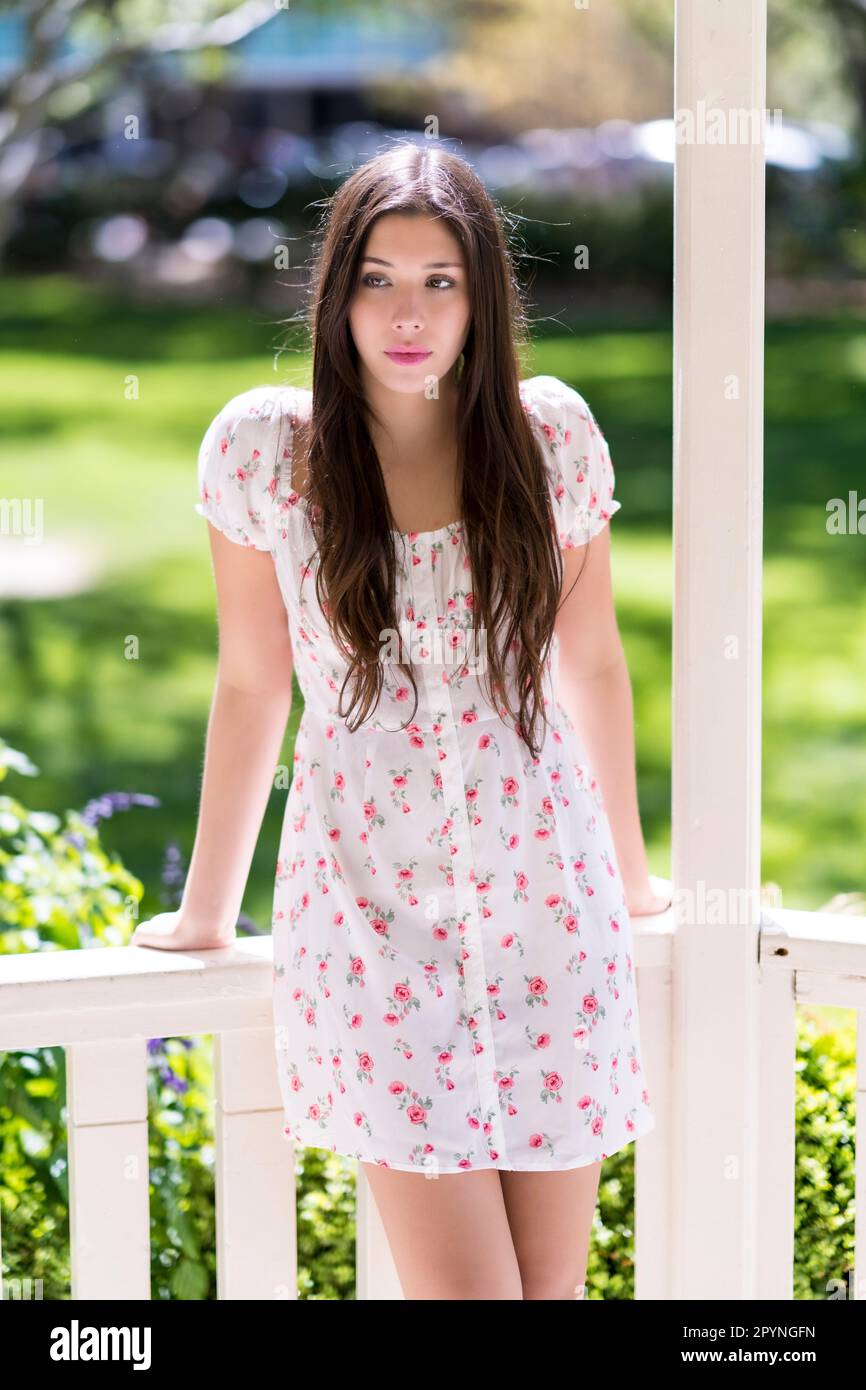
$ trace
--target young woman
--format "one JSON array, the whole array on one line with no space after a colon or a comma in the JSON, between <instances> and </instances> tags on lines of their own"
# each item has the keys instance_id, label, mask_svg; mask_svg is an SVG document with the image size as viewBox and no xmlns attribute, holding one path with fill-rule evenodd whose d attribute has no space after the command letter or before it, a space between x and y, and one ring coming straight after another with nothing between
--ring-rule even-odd
<instances>
[{"instance_id":1,"label":"young woman","mask_svg":"<svg viewBox=\"0 0 866 1390\"><path fill-rule=\"evenodd\" d=\"M612 605L608 521L619 505L607 443L583 397L553 376L520 379L515 346L526 330L501 219L474 171L454 154L400 143L353 172L330 201L312 280L313 388L253 387L230 400L210 423L199 452L200 512L208 519L218 598L219 656L196 838L181 907L137 928L135 944L182 950L230 944L290 709L293 670L304 699L276 877L273 919L276 1049L288 1141L327 1148L364 1164L407 1298L573 1299L581 1295L601 1161L655 1125L641 1059L630 915L664 910L649 881L637 803L630 685Z\"/></svg>"}]
</instances>

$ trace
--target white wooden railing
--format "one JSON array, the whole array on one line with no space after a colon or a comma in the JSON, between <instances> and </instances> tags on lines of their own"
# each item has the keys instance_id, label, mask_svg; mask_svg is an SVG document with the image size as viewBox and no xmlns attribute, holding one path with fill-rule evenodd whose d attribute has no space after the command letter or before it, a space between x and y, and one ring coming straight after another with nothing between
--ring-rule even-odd
<instances>
[{"instance_id":1,"label":"white wooden railing","mask_svg":"<svg viewBox=\"0 0 866 1390\"><path fill-rule=\"evenodd\" d=\"M63 1045L67 1060L72 1299L148 1299L150 1295L146 1041L151 1037L214 1035L218 1299L294 1299L297 1295L294 1148L283 1136L271 1006L271 937L244 938L228 949L197 953L165 953L134 948L94 949L0 957L0 1051ZM743 1232L743 1243L758 1252L758 1298L793 1298L795 1005L800 1002L840 1005L858 1010L855 1286L865 1297L866 1083L866 917L762 909L756 970L761 1035L755 1059L760 1090L759 1195L753 1230ZM633 921L643 1055L657 1128L635 1142L635 1217L636 1299L680 1297L673 1275L672 1216L677 1194L674 1112L684 1062L676 1031L674 911ZM366 1300L403 1298L384 1231L360 1164L357 1168L357 1298Z\"/></svg>"},{"instance_id":2,"label":"white wooden railing","mask_svg":"<svg viewBox=\"0 0 866 1390\"><path fill-rule=\"evenodd\" d=\"M711 1137L704 1140L704 1167L691 1176L690 1201L712 1203L716 1190L716 1164L724 1163L728 1181L743 1181L742 1152L752 1140L757 1154L756 1200L753 1219L738 1231L732 1243L757 1299L793 1299L795 1188L795 1075L797 1004L828 1005L856 1009L855 1232L854 1290L848 1296L866 1298L866 941L866 916L760 907L753 983L757 996L757 1033L751 1053L757 1089L758 1132L744 1137L736 1134L722 1153ZM677 1248L671 1232L683 1224L681 1183L686 1145L693 1146L684 1080L687 1045L701 1053L714 1046L717 1028L715 1000L704 1000L704 1025L675 1006L676 995L685 991L693 966L674 949L679 927L700 931L700 923L674 923L670 912L660 926L670 950L649 943L656 930L650 923L636 923L640 1020L645 1061L658 1127L636 1143L635 1295L643 1300L690 1297L676 1266ZM703 1297L728 1297L732 1274L723 1266L731 1248L726 1235L723 1252L711 1245L704 1248ZM827 1297L844 1271L828 1271ZM736 1084L737 1069L732 1062L726 1086Z\"/></svg>"},{"instance_id":3,"label":"white wooden railing","mask_svg":"<svg viewBox=\"0 0 866 1390\"><path fill-rule=\"evenodd\" d=\"M760 942L760 1153L757 1245L759 1297L790 1299L792 1278L795 1134L793 1120L795 1081L793 1057L795 1042L795 1009L798 1004L833 1006L856 1010L855 1190L855 1245L853 1298L866 1299L866 916L787 910L764 911ZM830 1283L842 1278L842 1270L827 1270L827 1298L831 1296Z\"/></svg>"}]
</instances>

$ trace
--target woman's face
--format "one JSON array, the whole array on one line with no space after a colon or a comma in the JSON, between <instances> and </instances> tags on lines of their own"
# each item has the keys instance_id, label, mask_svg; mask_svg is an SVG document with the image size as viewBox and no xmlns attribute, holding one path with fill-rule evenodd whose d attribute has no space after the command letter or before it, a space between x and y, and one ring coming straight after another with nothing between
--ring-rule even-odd
<instances>
[{"instance_id":1,"label":"woman's face","mask_svg":"<svg viewBox=\"0 0 866 1390\"><path fill-rule=\"evenodd\" d=\"M469 292L464 258L460 244L444 222L425 215L385 214L376 221L367 236L354 293L349 306L349 325L363 368L378 382L389 389L406 393L424 391L432 377L440 381L452 370L462 350L470 327Z\"/></svg>"}]
</instances>

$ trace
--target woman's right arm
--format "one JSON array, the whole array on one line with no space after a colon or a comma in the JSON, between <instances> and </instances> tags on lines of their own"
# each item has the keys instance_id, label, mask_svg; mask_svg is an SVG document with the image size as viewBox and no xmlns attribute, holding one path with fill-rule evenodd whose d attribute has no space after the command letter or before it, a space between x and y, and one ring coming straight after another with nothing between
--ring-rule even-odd
<instances>
[{"instance_id":1,"label":"woman's right arm","mask_svg":"<svg viewBox=\"0 0 866 1390\"><path fill-rule=\"evenodd\" d=\"M174 949L193 949L228 945L233 940L251 863L267 804L291 708L293 661L286 609L270 552L235 543L209 522L208 528L217 592L219 647L216 682L207 729L204 765L197 829L181 905L175 912L162 913L137 927L130 944Z\"/></svg>"}]
</instances>

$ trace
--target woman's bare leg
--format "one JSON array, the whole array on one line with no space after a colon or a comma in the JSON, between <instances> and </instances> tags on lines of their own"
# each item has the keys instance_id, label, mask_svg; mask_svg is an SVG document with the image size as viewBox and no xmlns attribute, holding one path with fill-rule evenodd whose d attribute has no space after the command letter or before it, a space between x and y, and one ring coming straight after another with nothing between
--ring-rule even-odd
<instances>
[{"instance_id":1,"label":"woman's bare leg","mask_svg":"<svg viewBox=\"0 0 866 1390\"><path fill-rule=\"evenodd\" d=\"M570 1170L537 1172L501 1170L500 1176L507 1215L521 1276L523 1300L574 1300L583 1298L588 1250L601 1167L599 1162Z\"/></svg>"},{"instance_id":2,"label":"woman's bare leg","mask_svg":"<svg viewBox=\"0 0 866 1390\"><path fill-rule=\"evenodd\" d=\"M362 1166L387 1235L405 1299L414 1300L522 1300L524 1294L497 1170L434 1175L398 1170L364 1162Z\"/></svg>"}]
</instances>

